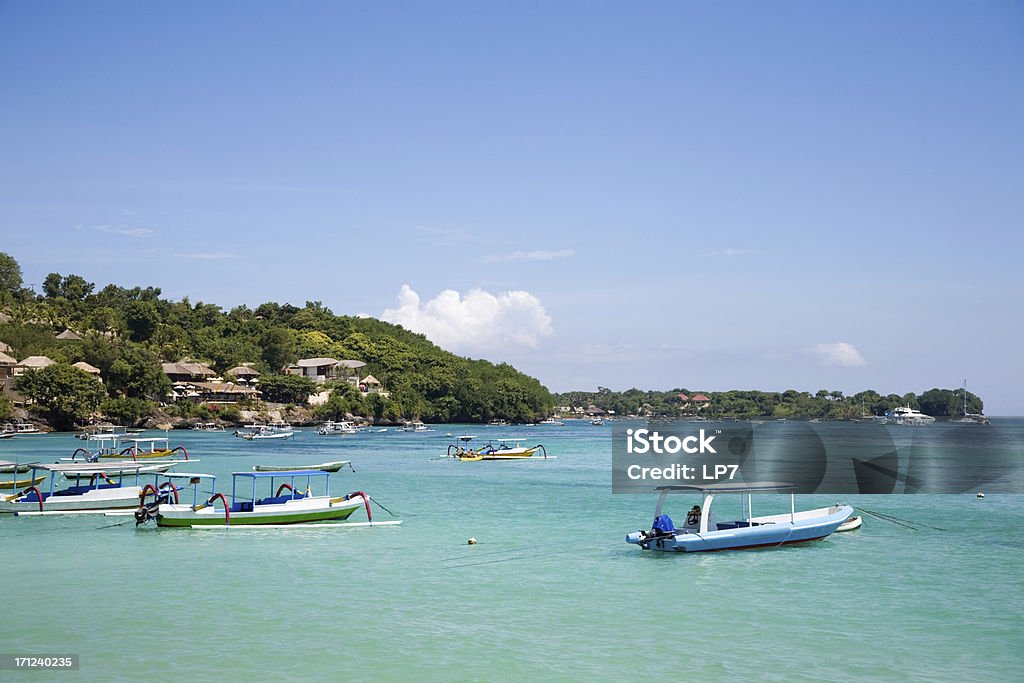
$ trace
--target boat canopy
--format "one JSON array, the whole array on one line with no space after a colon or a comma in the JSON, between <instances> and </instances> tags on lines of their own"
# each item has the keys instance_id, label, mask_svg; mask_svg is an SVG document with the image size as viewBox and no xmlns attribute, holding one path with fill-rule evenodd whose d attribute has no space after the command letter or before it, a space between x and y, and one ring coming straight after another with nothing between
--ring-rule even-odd
<instances>
[{"instance_id":1,"label":"boat canopy","mask_svg":"<svg viewBox=\"0 0 1024 683\"><path fill-rule=\"evenodd\" d=\"M788 491L796 488L796 484L777 482L751 482L749 483L724 483L667 485L655 487L654 491L695 491L711 493L729 493L767 491Z\"/></svg>"},{"instance_id":2,"label":"boat canopy","mask_svg":"<svg viewBox=\"0 0 1024 683\"><path fill-rule=\"evenodd\" d=\"M32 468L57 473L73 473L84 474L102 472L110 473L123 472L137 472L153 465L145 463L110 463L106 464L88 463L58 463L52 464L38 463L31 465Z\"/></svg>"},{"instance_id":3,"label":"boat canopy","mask_svg":"<svg viewBox=\"0 0 1024 683\"><path fill-rule=\"evenodd\" d=\"M233 472L232 477L265 478L278 478L298 476L329 476L330 473L322 470L314 469L295 469L297 470L260 471Z\"/></svg>"},{"instance_id":4,"label":"boat canopy","mask_svg":"<svg viewBox=\"0 0 1024 683\"><path fill-rule=\"evenodd\" d=\"M193 479L197 478L204 479L216 479L215 475L204 473L171 472L161 473L161 477L170 478Z\"/></svg>"}]
</instances>

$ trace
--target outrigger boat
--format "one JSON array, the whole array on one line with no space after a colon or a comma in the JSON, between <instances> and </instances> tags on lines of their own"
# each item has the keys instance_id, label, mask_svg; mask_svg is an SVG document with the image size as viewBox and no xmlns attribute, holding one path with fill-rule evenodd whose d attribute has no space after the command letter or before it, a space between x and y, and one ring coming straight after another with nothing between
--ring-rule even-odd
<instances>
[{"instance_id":1,"label":"outrigger boat","mask_svg":"<svg viewBox=\"0 0 1024 683\"><path fill-rule=\"evenodd\" d=\"M230 500L221 492L208 496L199 489L201 482L207 482L210 490L215 491L215 476L208 474L176 473L165 475L171 485L160 488L154 486L142 492L143 503L135 513L137 526L154 519L159 527L196 528L220 526L275 526L347 520L359 507L365 508L369 523L373 522L369 496L360 490L340 497L331 497L329 489L330 473L318 470L297 469L272 472L236 472L232 474L232 489ZM173 484L174 479L186 479L193 490L191 503L182 502L178 487ZM261 482L269 482L270 496L257 498L257 484ZM312 480L323 480L324 495L313 495ZM144 503L151 493L156 499L151 504Z\"/></svg>"},{"instance_id":2,"label":"outrigger boat","mask_svg":"<svg viewBox=\"0 0 1024 683\"><path fill-rule=\"evenodd\" d=\"M426 425L421 421L415 420L417 421L405 421L399 431L408 432L424 432L435 431Z\"/></svg>"},{"instance_id":3,"label":"outrigger boat","mask_svg":"<svg viewBox=\"0 0 1024 683\"><path fill-rule=\"evenodd\" d=\"M643 549L673 552L690 552L770 547L821 539L831 534L853 514L853 508L847 505L836 504L832 507L796 512L793 484L767 483L743 484L672 485L656 487L660 494L656 505L654 521L651 530L640 530L626 535L626 542L638 545ZM789 513L756 517L752 516L752 494L758 492L775 492L790 491L791 504ZM662 511L668 494L681 491L698 492L704 496L701 505L695 505L687 512L683 527L676 527L672 519ZM741 493L741 518L733 521L717 522L711 505L717 494Z\"/></svg>"},{"instance_id":4,"label":"outrigger boat","mask_svg":"<svg viewBox=\"0 0 1024 683\"><path fill-rule=\"evenodd\" d=\"M172 449L169 445L169 439L165 437L147 438L135 438L127 440L133 445L122 448L124 435L118 434L98 434L89 437L88 442L95 444L92 448L79 448L74 451L71 457L65 459L76 463L80 458L86 462L96 462L102 459L129 459L133 460L170 457L179 452L184 456L185 460L189 459L187 451L183 446L178 446Z\"/></svg>"},{"instance_id":5,"label":"outrigger boat","mask_svg":"<svg viewBox=\"0 0 1024 683\"><path fill-rule=\"evenodd\" d=\"M476 437L469 435L456 437L460 443L449 445L447 456L462 461L499 460L524 459L531 458L539 451L545 460L549 457L542 443L532 447L521 446L525 439L505 439L496 446L490 443L478 449L469 448L469 442ZM510 447L506 442L514 444Z\"/></svg>"},{"instance_id":6,"label":"outrigger boat","mask_svg":"<svg viewBox=\"0 0 1024 683\"><path fill-rule=\"evenodd\" d=\"M33 474L31 477L24 479L18 479L17 476L12 480L6 480L0 481L0 491L7 490L13 491L19 489L40 484L45 480L46 475L37 475ZM22 473L26 473L31 471L31 466L8 461L0 461L0 473L10 473L15 475Z\"/></svg>"},{"instance_id":7,"label":"outrigger boat","mask_svg":"<svg viewBox=\"0 0 1024 683\"><path fill-rule=\"evenodd\" d=\"M145 465L132 462L119 464L116 468L100 467L86 463L31 464L34 479L37 471L47 473L49 480L48 491L43 491L35 484L17 493L0 497L0 512L20 514L51 514L88 511L97 512L134 508L138 506L141 491L140 478ZM58 475L73 482L72 486L62 489L57 489ZM127 483L130 478L135 484ZM159 473L150 471L155 476Z\"/></svg>"}]
</instances>

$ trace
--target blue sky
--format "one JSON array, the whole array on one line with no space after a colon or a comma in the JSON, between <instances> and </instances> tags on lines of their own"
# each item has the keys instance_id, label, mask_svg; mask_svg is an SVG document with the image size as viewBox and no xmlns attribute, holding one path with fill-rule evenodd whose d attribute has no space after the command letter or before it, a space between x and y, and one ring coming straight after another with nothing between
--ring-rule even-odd
<instances>
[{"instance_id":1,"label":"blue sky","mask_svg":"<svg viewBox=\"0 0 1024 683\"><path fill-rule=\"evenodd\" d=\"M1024 171L1024 12L1019 3L603 3L597 2L213 3L0 2L0 248L17 258L31 284L53 271L77 273L101 284L158 285L167 296L222 304L320 300L339 313L379 315L420 329L455 352L512 362L554 389L609 387L916 391L968 381L993 414L1022 414L1022 206Z\"/></svg>"}]
</instances>

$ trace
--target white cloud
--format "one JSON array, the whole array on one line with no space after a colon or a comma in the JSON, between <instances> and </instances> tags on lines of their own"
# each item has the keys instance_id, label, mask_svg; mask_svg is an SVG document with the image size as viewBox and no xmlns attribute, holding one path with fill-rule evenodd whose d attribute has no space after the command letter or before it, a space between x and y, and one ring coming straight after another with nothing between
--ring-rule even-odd
<instances>
[{"instance_id":1,"label":"white cloud","mask_svg":"<svg viewBox=\"0 0 1024 683\"><path fill-rule=\"evenodd\" d=\"M148 228L138 227L117 226L103 225L93 226L94 230L102 232L121 235L131 237L152 237L157 233L153 230Z\"/></svg>"},{"instance_id":2,"label":"white cloud","mask_svg":"<svg viewBox=\"0 0 1024 683\"><path fill-rule=\"evenodd\" d=\"M480 289L473 289L464 296L453 290L444 290L433 299L422 303L418 294L408 285L403 285L398 296L398 307L384 310L380 318L424 335L439 346L460 353L482 354L537 347L542 337L553 335L552 321L538 298L526 291L510 291L495 295Z\"/></svg>"},{"instance_id":3,"label":"white cloud","mask_svg":"<svg viewBox=\"0 0 1024 683\"><path fill-rule=\"evenodd\" d=\"M575 252L573 249L562 249L558 250L544 250L522 251L517 251L501 255L494 255L486 257L484 261L504 261L527 260L546 261L573 256Z\"/></svg>"},{"instance_id":4,"label":"white cloud","mask_svg":"<svg viewBox=\"0 0 1024 683\"><path fill-rule=\"evenodd\" d=\"M757 250L751 249L743 249L728 248L715 251L709 253L708 256L735 256L748 255L757 253Z\"/></svg>"},{"instance_id":5,"label":"white cloud","mask_svg":"<svg viewBox=\"0 0 1024 683\"><path fill-rule=\"evenodd\" d=\"M844 342L837 342L833 343L822 343L815 346L810 352L818 357L820 364L844 367L856 367L865 365L866 361L859 351L851 344Z\"/></svg>"},{"instance_id":6,"label":"white cloud","mask_svg":"<svg viewBox=\"0 0 1024 683\"><path fill-rule=\"evenodd\" d=\"M237 254L217 251L215 252L205 252L183 253L178 253L174 254L175 257L202 260L222 260L239 259L242 257Z\"/></svg>"}]
</instances>

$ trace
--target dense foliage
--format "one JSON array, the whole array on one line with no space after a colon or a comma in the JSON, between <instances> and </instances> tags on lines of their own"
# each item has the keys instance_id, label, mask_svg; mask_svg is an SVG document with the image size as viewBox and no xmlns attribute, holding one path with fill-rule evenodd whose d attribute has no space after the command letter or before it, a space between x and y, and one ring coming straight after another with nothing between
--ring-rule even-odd
<instances>
[{"instance_id":1,"label":"dense foliage","mask_svg":"<svg viewBox=\"0 0 1024 683\"><path fill-rule=\"evenodd\" d=\"M621 415L683 416L697 413L718 417L758 418L856 419L866 415L882 415L896 407L907 405L934 417L957 416L963 413L964 389L931 389L920 395L910 393L903 395L892 394L884 396L871 389L847 396L838 391L820 390L814 394L792 390L780 392L747 391L697 392L684 388L667 391L642 391L634 388L620 393L600 387L597 392L571 392L554 395L557 406L584 407L592 406ZM977 396L967 391L967 408L970 413L982 413L984 402ZM698 408L693 401L683 401L678 394L683 394L689 398L700 392L710 399L704 408Z\"/></svg>"},{"instance_id":2,"label":"dense foliage","mask_svg":"<svg viewBox=\"0 0 1024 683\"><path fill-rule=\"evenodd\" d=\"M29 371L19 377L16 386L18 391L32 397L35 402L34 406L41 411L51 424L59 428L72 428L75 422L84 420L97 410L107 395L102 383L90 374L69 365L56 364L41 369Z\"/></svg>"},{"instance_id":3,"label":"dense foliage","mask_svg":"<svg viewBox=\"0 0 1024 683\"><path fill-rule=\"evenodd\" d=\"M387 395L362 393L339 381L325 413L346 412L384 419L420 418L429 421L485 421L495 418L524 421L546 416L554 406L550 393L539 382L507 365L463 358L444 351L419 334L375 319L336 315L319 302L308 302L302 307L268 302L253 309L241 305L226 312L214 304L162 300L159 287L125 288L112 284L99 288L77 275L50 274L44 279L42 295L25 295L16 261L0 253L0 270L9 274L0 284L9 290L3 309L11 318L0 326L0 340L10 344L19 358L44 354L64 366L82 360L100 369L106 393L102 398L139 400L131 403L104 404L124 417L136 414L145 401L165 401L171 386L159 363L189 358L206 362L219 373L246 362L261 372L261 386L267 400L302 403L308 382L299 391L293 379L277 375L282 367L303 357L327 357L365 361L360 375L372 374L381 381ZM68 328L77 332L83 340L56 340L54 334Z\"/></svg>"}]
</instances>

